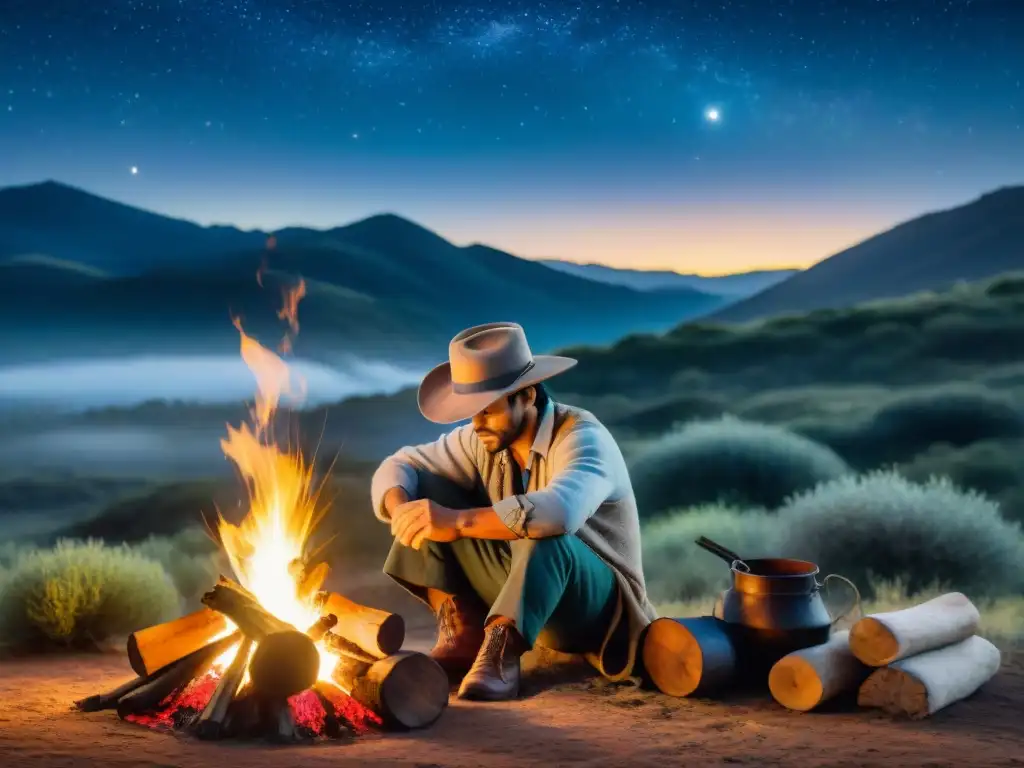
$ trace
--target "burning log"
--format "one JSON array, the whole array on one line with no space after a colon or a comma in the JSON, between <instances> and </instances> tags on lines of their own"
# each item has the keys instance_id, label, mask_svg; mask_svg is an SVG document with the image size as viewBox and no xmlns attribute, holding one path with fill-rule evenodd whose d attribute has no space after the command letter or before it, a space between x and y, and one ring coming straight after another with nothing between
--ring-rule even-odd
<instances>
[{"instance_id":1,"label":"burning log","mask_svg":"<svg viewBox=\"0 0 1024 768\"><path fill-rule=\"evenodd\" d=\"M337 617L332 614L322 616L313 626L308 629L306 633L315 643L320 641L332 629L337 625Z\"/></svg>"},{"instance_id":2,"label":"burning log","mask_svg":"<svg viewBox=\"0 0 1024 768\"><path fill-rule=\"evenodd\" d=\"M143 676L168 665L209 644L213 639L227 630L228 625L224 615L207 607L172 621L157 625L133 633L128 637L127 650L130 665L138 675Z\"/></svg>"},{"instance_id":3,"label":"burning log","mask_svg":"<svg viewBox=\"0 0 1024 768\"><path fill-rule=\"evenodd\" d=\"M251 693L251 688L247 688L237 694L235 698L230 704L221 730L223 736L235 738L259 735L260 713L257 699Z\"/></svg>"},{"instance_id":4,"label":"burning log","mask_svg":"<svg viewBox=\"0 0 1024 768\"><path fill-rule=\"evenodd\" d=\"M356 661L363 662L368 665L378 661L379 657L369 653L345 638L333 632L329 632L324 635L323 640L325 648L331 653L343 659L351 659Z\"/></svg>"},{"instance_id":5,"label":"burning log","mask_svg":"<svg viewBox=\"0 0 1024 768\"><path fill-rule=\"evenodd\" d=\"M319 673L320 657L314 642L307 634L292 629L267 635L260 640L249 664L249 671L255 694L261 698L286 698L312 687Z\"/></svg>"},{"instance_id":6,"label":"burning log","mask_svg":"<svg viewBox=\"0 0 1024 768\"><path fill-rule=\"evenodd\" d=\"M225 615L235 623L246 637L250 638L258 644L266 637L272 634L297 631L294 627L265 610L254 596L236 583L222 577L217 585L210 591L204 594L201 600L204 605Z\"/></svg>"},{"instance_id":7,"label":"burning log","mask_svg":"<svg viewBox=\"0 0 1024 768\"><path fill-rule=\"evenodd\" d=\"M415 652L401 652L370 663L349 657L342 657L332 674L334 682L344 691L382 718L385 723L407 729L421 728L430 725L440 717L448 703L449 679L441 667L427 655Z\"/></svg>"},{"instance_id":8,"label":"burning log","mask_svg":"<svg viewBox=\"0 0 1024 768\"><path fill-rule=\"evenodd\" d=\"M196 724L196 735L202 739L216 739L222 737L224 730L224 723L229 709L241 685L254 642L249 638L244 638L232 662L220 680L215 691Z\"/></svg>"},{"instance_id":9,"label":"burning log","mask_svg":"<svg viewBox=\"0 0 1024 768\"><path fill-rule=\"evenodd\" d=\"M217 658L240 640L240 634L235 632L200 649L169 665L153 673L142 683L118 699L116 705L117 713L122 719L128 715L144 712L154 707L182 688L193 679L204 674Z\"/></svg>"},{"instance_id":10,"label":"burning log","mask_svg":"<svg viewBox=\"0 0 1024 768\"><path fill-rule=\"evenodd\" d=\"M286 698L270 698L268 699L258 699L258 705L260 729L267 739L277 744L287 744L298 740L299 736L294 718Z\"/></svg>"},{"instance_id":11,"label":"burning log","mask_svg":"<svg viewBox=\"0 0 1024 768\"><path fill-rule=\"evenodd\" d=\"M359 604L337 593L331 592L320 592L317 596L317 605L322 614L334 614L339 619L335 631L378 659L398 653L401 649L405 639L405 620L399 615Z\"/></svg>"}]
</instances>

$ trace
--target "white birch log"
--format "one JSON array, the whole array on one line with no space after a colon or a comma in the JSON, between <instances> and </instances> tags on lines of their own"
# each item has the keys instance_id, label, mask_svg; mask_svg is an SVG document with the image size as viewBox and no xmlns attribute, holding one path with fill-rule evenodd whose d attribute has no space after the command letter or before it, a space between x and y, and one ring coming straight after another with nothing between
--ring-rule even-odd
<instances>
[{"instance_id":1,"label":"white birch log","mask_svg":"<svg viewBox=\"0 0 1024 768\"><path fill-rule=\"evenodd\" d=\"M979 611L968 598L960 593L948 593L906 609L870 615L858 621L850 631L850 650L863 663L873 667L881 667L902 659L959 642L974 635L977 631L980 619Z\"/></svg>"},{"instance_id":2,"label":"white birch log","mask_svg":"<svg viewBox=\"0 0 1024 768\"><path fill-rule=\"evenodd\" d=\"M779 660L772 668L769 675L769 688L773 697L781 704L789 709L799 711L809 711L839 694L856 690L865 680L872 670L860 662L852 653L849 646L849 630L834 633L826 643L793 652Z\"/></svg>"},{"instance_id":3,"label":"white birch log","mask_svg":"<svg viewBox=\"0 0 1024 768\"><path fill-rule=\"evenodd\" d=\"M993 644L979 636L973 636L958 643L898 661L889 666L875 670L862 685L858 694L858 704L864 707L879 708L892 715L904 715L914 719L921 719L971 695L995 675L1001 664L1001 654Z\"/></svg>"}]
</instances>

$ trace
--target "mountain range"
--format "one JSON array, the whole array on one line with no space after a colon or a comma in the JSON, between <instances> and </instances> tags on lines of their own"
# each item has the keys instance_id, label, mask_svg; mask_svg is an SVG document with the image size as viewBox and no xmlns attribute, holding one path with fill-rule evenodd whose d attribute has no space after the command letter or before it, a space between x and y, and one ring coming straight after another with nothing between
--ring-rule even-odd
<instances>
[{"instance_id":1,"label":"mountain range","mask_svg":"<svg viewBox=\"0 0 1024 768\"><path fill-rule=\"evenodd\" d=\"M683 286L644 292L568 274L484 245L457 246L424 227L392 214L379 215L326 231L294 227L270 233L223 226L207 227L127 206L56 182L0 189L0 340L6 362L76 355L233 351L238 339L229 314L242 316L246 330L271 340L283 330L276 313L284 286L302 276L308 287L300 311L301 331L295 351L328 362L352 353L405 362L434 360L456 331L478 322L516 320L525 326L537 352L575 343L604 344L635 331L659 331L723 305L724 297ZM262 269L262 288L255 278Z\"/></svg>"},{"instance_id":2,"label":"mountain range","mask_svg":"<svg viewBox=\"0 0 1024 768\"><path fill-rule=\"evenodd\" d=\"M241 316L248 332L274 342L283 330L277 315L283 289L302 275L309 289L300 309L301 330L296 352L332 364L351 354L415 364L434 362L456 331L479 322L514 319L526 327L536 352L587 344L603 345L633 334L665 331L699 318L725 323L827 308L837 308L983 278L1024 267L1024 187L1005 187L959 207L914 218L801 271L772 271L713 278L524 259L484 245L457 246L426 228L390 213L331 229L287 228L272 233L221 226L207 227L125 205L55 182L0 189L0 342L5 362L116 354L224 352L238 343L230 315Z\"/></svg>"},{"instance_id":3,"label":"mountain range","mask_svg":"<svg viewBox=\"0 0 1024 768\"><path fill-rule=\"evenodd\" d=\"M705 276L693 274L684 274L669 270L640 270L625 268L616 268L594 263L582 264L554 259L547 259L540 262L554 269L589 279L616 285L620 285L643 291L659 290L669 288L688 288L731 298L741 298L753 295L787 279L800 270L794 269L761 270L717 276Z\"/></svg>"},{"instance_id":4,"label":"mountain range","mask_svg":"<svg viewBox=\"0 0 1024 768\"><path fill-rule=\"evenodd\" d=\"M902 296L920 291L941 289L960 281L973 281L1024 267L1024 185L997 189L967 204L917 217L832 256L759 293L720 309L708 317L713 321L733 322L827 308L848 307L865 301Z\"/></svg>"}]
</instances>

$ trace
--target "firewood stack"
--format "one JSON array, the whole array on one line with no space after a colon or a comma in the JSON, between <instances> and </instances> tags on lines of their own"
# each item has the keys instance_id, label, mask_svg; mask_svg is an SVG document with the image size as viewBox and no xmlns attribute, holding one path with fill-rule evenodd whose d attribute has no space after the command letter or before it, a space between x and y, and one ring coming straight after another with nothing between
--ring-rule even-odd
<instances>
[{"instance_id":1,"label":"firewood stack","mask_svg":"<svg viewBox=\"0 0 1024 768\"><path fill-rule=\"evenodd\" d=\"M288 743L312 737L336 738L381 726L404 729L427 727L441 715L448 702L449 684L445 672L427 655L401 650L406 635L403 617L357 604L336 593L318 592L314 601L322 617L303 633L265 610L255 596L235 581L221 576L217 584L201 598L205 608L169 622L135 632L128 639L128 659L137 677L108 692L75 702L78 709L89 712L114 708L122 719L188 731L200 739L265 737L273 741ZM320 681L320 643L339 659L329 682ZM238 648L228 666L221 671L213 669L215 662L233 648Z\"/></svg>"}]
</instances>

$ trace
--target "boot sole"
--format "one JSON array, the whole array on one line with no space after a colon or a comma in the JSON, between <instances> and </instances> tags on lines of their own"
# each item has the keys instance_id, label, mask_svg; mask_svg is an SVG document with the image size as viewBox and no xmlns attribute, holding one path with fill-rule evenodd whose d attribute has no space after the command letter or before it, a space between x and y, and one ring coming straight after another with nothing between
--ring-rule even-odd
<instances>
[{"instance_id":1,"label":"boot sole","mask_svg":"<svg viewBox=\"0 0 1024 768\"><path fill-rule=\"evenodd\" d=\"M519 696L519 686L517 685L510 693L493 691L482 689L469 688L465 691L460 690L458 694L458 698L469 701L494 702L507 701L516 700Z\"/></svg>"}]
</instances>

